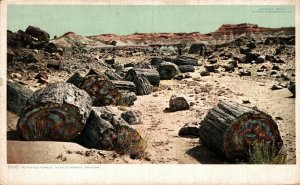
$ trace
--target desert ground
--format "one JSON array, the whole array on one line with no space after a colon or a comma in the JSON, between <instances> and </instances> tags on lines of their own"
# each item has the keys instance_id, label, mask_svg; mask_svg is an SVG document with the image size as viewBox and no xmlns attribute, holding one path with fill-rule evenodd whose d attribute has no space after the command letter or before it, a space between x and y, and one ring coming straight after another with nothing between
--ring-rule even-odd
<instances>
[{"instance_id":1,"label":"desert ground","mask_svg":"<svg viewBox=\"0 0 300 185\"><path fill-rule=\"evenodd\" d=\"M231 101L250 107L255 107L271 116L277 124L286 152L286 164L296 164L295 121L295 98L289 89L291 83L295 78L295 45L288 43L281 44L279 39L294 36L293 29L269 29L256 27L252 25L221 26L216 32L209 35L162 35L133 35L121 37L110 35L87 37L79 36L74 33L68 33L55 39L49 40L58 48L63 48L63 55L59 54L60 50L50 51L43 47L33 46L29 43L29 47L12 45L13 41L22 42L15 36L11 36L8 45L8 55L12 56L7 66L7 75L8 81L18 83L32 91L45 87L49 84L61 81L67 81L76 71L84 77L92 68L103 73L108 69L125 76L128 67L132 67L156 69L158 67L150 64L153 58L168 60L183 56L192 58L197 61L198 65L193 66L195 70L187 73L181 72L171 79L161 80L158 86L153 87L152 92L147 95L136 95L137 99L132 106L110 106L119 117L124 111L133 110L139 110L142 114L142 123L130 126L137 131L146 142L146 156L136 159L124 154L111 150L88 148L76 141L69 142L57 141L27 141L17 133L17 124L20 116L11 110L7 110L7 155L9 164L34 163L85 164L89 163L100 164L122 164L126 163L135 164L143 163L166 164L227 164L222 158L200 143L198 134L191 131L199 128L201 122L210 110L217 105L220 100ZM170 98L174 94L184 94L190 109L172 112L168 111ZM198 52L190 52L190 47L196 43L203 43L209 52L203 55ZM253 59L243 58L248 54L241 54L241 48L252 47L250 52L258 55ZM233 38L219 39L229 34L225 30L237 31ZM184 127L193 128L183 135L179 135L179 131ZM35 78L40 72L45 72L47 77ZM25 59L29 55L35 58L33 62ZM208 71L207 66L215 67L213 71L203 74ZM267 38L277 38L272 40L266 43ZM179 43L182 48L181 56L179 52ZM267 59L266 55L271 56L276 59ZM54 68L59 60L59 69ZM113 39L117 43L110 43ZM113 59L114 63L107 63ZM55 63L52 67L48 63ZM258 61L260 56L263 61ZM254 44L255 48L248 44Z\"/></svg>"}]
</instances>

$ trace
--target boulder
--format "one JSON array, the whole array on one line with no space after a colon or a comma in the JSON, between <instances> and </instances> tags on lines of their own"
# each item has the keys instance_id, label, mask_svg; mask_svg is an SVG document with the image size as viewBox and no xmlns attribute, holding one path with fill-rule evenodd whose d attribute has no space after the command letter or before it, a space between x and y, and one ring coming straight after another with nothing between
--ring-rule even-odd
<instances>
[{"instance_id":1,"label":"boulder","mask_svg":"<svg viewBox=\"0 0 300 185\"><path fill-rule=\"evenodd\" d=\"M247 53L246 54L246 62L251 63L253 61L257 61L257 60L259 56L258 54L249 52Z\"/></svg>"},{"instance_id":2,"label":"boulder","mask_svg":"<svg viewBox=\"0 0 300 185\"><path fill-rule=\"evenodd\" d=\"M108 58L110 59L105 59L105 63L111 65L115 64L115 59L113 58Z\"/></svg>"},{"instance_id":3,"label":"boulder","mask_svg":"<svg viewBox=\"0 0 300 185\"><path fill-rule=\"evenodd\" d=\"M210 59L207 61L211 64L216 64L218 60L215 58L211 59Z\"/></svg>"},{"instance_id":4,"label":"boulder","mask_svg":"<svg viewBox=\"0 0 300 185\"><path fill-rule=\"evenodd\" d=\"M79 88L80 86L83 81L84 77L80 74L77 72L75 73L65 82L70 83L74 85Z\"/></svg>"},{"instance_id":5,"label":"boulder","mask_svg":"<svg viewBox=\"0 0 300 185\"><path fill-rule=\"evenodd\" d=\"M206 71L203 71L199 73L201 74L199 75L204 76L210 76L210 72Z\"/></svg>"},{"instance_id":6,"label":"boulder","mask_svg":"<svg viewBox=\"0 0 300 185\"><path fill-rule=\"evenodd\" d=\"M130 125L142 124L142 112L138 110L128 110L130 111L123 112L121 115L122 118Z\"/></svg>"},{"instance_id":7,"label":"boulder","mask_svg":"<svg viewBox=\"0 0 300 185\"><path fill-rule=\"evenodd\" d=\"M38 39L38 41L42 41L46 43L48 43L50 39L50 35L46 32L37 27L30 26L28 27L27 28L25 32L26 34L30 35L30 36Z\"/></svg>"},{"instance_id":8,"label":"boulder","mask_svg":"<svg viewBox=\"0 0 300 185\"><path fill-rule=\"evenodd\" d=\"M204 66L207 72L214 72L216 68L217 69L218 68L217 65L206 65Z\"/></svg>"},{"instance_id":9,"label":"boulder","mask_svg":"<svg viewBox=\"0 0 300 185\"><path fill-rule=\"evenodd\" d=\"M232 60L232 59L228 61L228 64L236 68L237 66L238 68L238 64L237 60Z\"/></svg>"},{"instance_id":10,"label":"boulder","mask_svg":"<svg viewBox=\"0 0 300 185\"><path fill-rule=\"evenodd\" d=\"M194 123L188 123L183 126L179 131L178 135L182 137L199 137L199 126L197 122L192 122Z\"/></svg>"},{"instance_id":11,"label":"boulder","mask_svg":"<svg viewBox=\"0 0 300 185\"><path fill-rule=\"evenodd\" d=\"M241 54L245 54L251 52L251 49L247 47L240 47L240 52Z\"/></svg>"},{"instance_id":12,"label":"boulder","mask_svg":"<svg viewBox=\"0 0 300 185\"><path fill-rule=\"evenodd\" d=\"M235 55L234 54L233 59L239 62L240 63L244 63L246 60L246 56L244 55Z\"/></svg>"},{"instance_id":13,"label":"boulder","mask_svg":"<svg viewBox=\"0 0 300 185\"><path fill-rule=\"evenodd\" d=\"M136 94L132 92L124 93L123 91L122 95L118 101L118 105L125 106L130 106L134 105L134 103L137 99Z\"/></svg>"},{"instance_id":14,"label":"boulder","mask_svg":"<svg viewBox=\"0 0 300 185\"><path fill-rule=\"evenodd\" d=\"M170 99L169 102L169 110L172 112L183 110L186 110L190 108L189 104L186 99L186 97L182 94L173 94Z\"/></svg>"},{"instance_id":15,"label":"boulder","mask_svg":"<svg viewBox=\"0 0 300 185\"><path fill-rule=\"evenodd\" d=\"M246 46L251 49L252 49L256 48L256 44L253 42L251 42L246 45Z\"/></svg>"},{"instance_id":16,"label":"boulder","mask_svg":"<svg viewBox=\"0 0 300 185\"><path fill-rule=\"evenodd\" d=\"M276 60L276 58L272 55L266 55L265 58L265 60L272 62L275 62Z\"/></svg>"},{"instance_id":17,"label":"boulder","mask_svg":"<svg viewBox=\"0 0 300 185\"><path fill-rule=\"evenodd\" d=\"M259 56L256 61L256 63L264 63L265 61L265 56Z\"/></svg>"},{"instance_id":18,"label":"boulder","mask_svg":"<svg viewBox=\"0 0 300 185\"><path fill-rule=\"evenodd\" d=\"M38 60L35 56L35 55L31 53L29 54L25 54L27 55L20 56L19 60L20 60L24 63L28 63L26 64L31 63L37 63L38 61Z\"/></svg>"}]
</instances>

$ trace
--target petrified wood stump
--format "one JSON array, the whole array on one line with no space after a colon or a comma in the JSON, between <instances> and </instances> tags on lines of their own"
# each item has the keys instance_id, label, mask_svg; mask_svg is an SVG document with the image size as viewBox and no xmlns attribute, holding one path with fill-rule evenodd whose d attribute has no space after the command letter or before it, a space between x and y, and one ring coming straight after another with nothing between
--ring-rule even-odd
<instances>
[{"instance_id":1,"label":"petrified wood stump","mask_svg":"<svg viewBox=\"0 0 300 185\"><path fill-rule=\"evenodd\" d=\"M44 140L67 141L75 139L82 130L91 111L92 101L89 94L69 83L57 82L35 92L28 101L18 121L17 128L20 135L27 140Z\"/></svg>"},{"instance_id":2,"label":"petrified wood stump","mask_svg":"<svg viewBox=\"0 0 300 185\"><path fill-rule=\"evenodd\" d=\"M205 118L201 121L199 130L200 140L201 143L225 159L230 161L243 160L247 161L249 158L249 152L254 142L261 142L268 143L275 146L277 152L279 151L282 145L282 140L277 125L271 116L261 111L257 110L235 103L220 101L218 105L209 111Z\"/></svg>"}]
</instances>

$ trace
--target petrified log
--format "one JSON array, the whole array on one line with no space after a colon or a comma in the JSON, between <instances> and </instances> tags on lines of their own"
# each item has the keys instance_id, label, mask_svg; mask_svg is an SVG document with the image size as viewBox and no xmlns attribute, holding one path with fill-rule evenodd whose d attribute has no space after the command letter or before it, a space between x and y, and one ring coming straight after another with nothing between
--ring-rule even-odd
<instances>
[{"instance_id":1,"label":"petrified log","mask_svg":"<svg viewBox=\"0 0 300 185\"><path fill-rule=\"evenodd\" d=\"M7 82L7 109L19 115L21 114L21 112L25 106L28 99L32 96L33 93L34 92L29 89L16 82L8 81Z\"/></svg>"},{"instance_id":2,"label":"petrified log","mask_svg":"<svg viewBox=\"0 0 300 185\"><path fill-rule=\"evenodd\" d=\"M107 69L104 74L111 80L122 80L122 77L116 73L111 70Z\"/></svg>"},{"instance_id":3,"label":"petrified log","mask_svg":"<svg viewBox=\"0 0 300 185\"><path fill-rule=\"evenodd\" d=\"M133 92L136 93L136 87L134 83L130 81L125 81L113 80L112 82L119 91L129 92Z\"/></svg>"},{"instance_id":4,"label":"petrified log","mask_svg":"<svg viewBox=\"0 0 300 185\"><path fill-rule=\"evenodd\" d=\"M77 72L75 73L65 82L70 83L74 85L79 88L81 83L83 82L84 77Z\"/></svg>"},{"instance_id":5,"label":"petrified log","mask_svg":"<svg viewBox=\"0 0 300 185\"><path fill-rule=\"evenodd\" d=\"M119 152L137 156L141 156L144 151L143 144L143 140L139 133L113 112L111 108L107 107L93 107L93 108L87 123L81 135L81 140L85 146L89 148L106 149L113 149Z\"/></svg>"},{"instance_id":6,"label":"petrified log","mask_svg":"<svg viewBox=\"0 0 300 185\"><path fill-rule=\"evenodd\" d=\"M222 157L230 161L243 160L247 161L249 159L250 155L249 151L254 142L264 142L275 146L277 152L279 151L282 145L282 140L279 132L278 127L272 117L261 111L254 109L235 103L220 101L217 106L210 110L204 119L201 121L199 130L200 140L201 143Z\"/></svg>"},{"instance_id":7,"label":"petrified log","mask_svg":"<svg viewBox=\"0 0 300 185\"><path fill-rule=\"evenodd\" d=\"M117 104L121 96L121 94L112 82L112 81L106 79L105 77L97 75L89 75L85 77L84 77L83 81L80 86L80 88L86 90L84 91L88 92L91 97L93 101L93 106L118 105Z\"/></svg>"},{"instance_id":8,"label":"petrified log","mask_svg":"<svg viewBox=\"0 0 300 185\"><path fill-rule=\"evenodd\" d=\"M174 63L179 66L180 65L191 65L196 66L200 65L198 63L198 59L190 57L184 56L180 56L172 60L171 62Z\"/></svg>"},{"instance_id":9,"label":"petrified log","mask_svg":"<svg viewBox=\"0 0 300 185\"><path fill-rule=\"evenodd\" d=\"M112 114L110 115L112 118L113 114L110 108L104 107L93 107L89 117L87 121L87 123L82 132L80 135L80 140L84 146L88 148L107 149L113 149L113 142L115 129L110 122L105 119L101 118L101 115L107 114Z\"/></svg>"},{"instance_id":10,"label":"petrified log","mask_svg":"<svg viewBox=\"0 0 300 185\"><path fill-rule=\"evenodd\" d=\"M152 90L152 86L148 80L144 75L135 75L133 78L133 82L136 86L136 91L137 95L146 95L151 94Z\"/></svg>"},{"instance_id":11,"label":"petrified log","mask_svg":"<svg viewBox=\"0 0 300 185\"><path fill-rule=\"evenodd\" d=\"M84 91L71 84L62 82L57 82L35 92L28 101L18 121L17 128L20 135L27 140L45 140L68 141L75 139L82 130L91 111L92 101L89 95Z\"/></svg>"},{"instance_id":12,"label":"petrified log","mask_svg":"<svg viewBox=\"0 0 300 185\"><path fill-rule=\"evenodd\" d=\"M189 72L194 72L195 70L194 66L190 65L182 65L178 66L178 67L180 71L180 72L184 73Z\"/></svg>"},{"instance_id":13,"label":"petrified log","mask_svg":"<svg viewBox=\"0 0 300 185\"><path fill-rule=\"evenodd\" d=\"M156 86L158 86L160 82L160 76L157 70L155 69L145 69L135 68L131 68L133 69L129 69L124 79L129 81L133 81L135 75L143 75L147 78L151 85Z\"/></svg>"},{"instance_id":14,"label":"petrified log","mask_svg":"<svg viewBox=\"0 0 300 185\"><path fill-rule=\"evenodd\" d=\"M179 70L178 66L176 64L169 62L164 62L160 64L157 70L159 72L160 78L160 79L165 80L169 80L173 78L175 76L180 73Z\"/></svg>"}]
</instances>

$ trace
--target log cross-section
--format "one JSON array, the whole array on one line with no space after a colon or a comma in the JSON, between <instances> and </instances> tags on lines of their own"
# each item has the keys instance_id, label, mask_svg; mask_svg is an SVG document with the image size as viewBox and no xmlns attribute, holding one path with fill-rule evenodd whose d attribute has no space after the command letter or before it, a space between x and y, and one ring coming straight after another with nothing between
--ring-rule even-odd
<instances>
[{"instance_id":1,"label":"log cross-section","mask_svg":"<svg viewBox=\"0 0 300 185\"><path fill-rule=\"evenodd\" d=\"M92 102L90 96L84 91L69 83L57 82L35 92L27 102L26 106L22 112L18 121L17 128L19 134L26 140L41 140L64 141L70 141L76 138L83 128L91 111Z\"/></svg>"},{"instance_id":2,"label":"log cross-section","mask_svg":"<svg viewBox=\"0 0 300 185\"><path fill-rule=\"evenodd\" d=\"M200 142L207 147L225 159L230 161L243 160L245 161L249 160L251 147L254 142L263 142L275 146L276 152L278 152L282 146L282 140L277 125L271 116L261 111L241 105L236 103L220 101L217 106L210 110L204 119L201 121L199 130Z\"/></svg>"},{"instance_id":3,"label":"log cross-section","mask_svg":"<svg viewBox=\"0 0 300 185\"><path fill-rule=\"evenodd\" d=\"M111 81L99 75L89 75L85 77L84 77L83 81L80 86L80 88L86 90L92 98L94 107L95 106L116 105L117 105L119 100L121 99L121 95L122 95Z\"/></svg>"}]
</instances>

